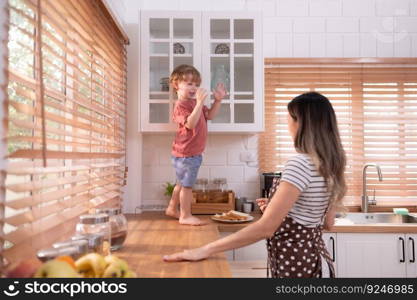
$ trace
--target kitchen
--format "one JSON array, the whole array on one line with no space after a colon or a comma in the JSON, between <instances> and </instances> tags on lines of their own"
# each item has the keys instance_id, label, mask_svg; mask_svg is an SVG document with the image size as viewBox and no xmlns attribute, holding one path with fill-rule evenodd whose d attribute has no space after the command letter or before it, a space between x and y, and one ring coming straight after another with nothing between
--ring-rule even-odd
<instances>
[{"instance_id":1,"label":"kitchen","mask_svg":"<svg viewBox=\"0 0 417 300\"><path fill-rule=\"evenodd\" d=\"M209 124L209 134L203 162L198 174L198 179L226 179L226 189L234 192L235 201L244 197L255 207L254 200L261 197L261 173L280 171L286 159L294 153L282 116L287 102L299 94L313 89L327 95L335 107L348 159L347 177L350 189L344 200L351 214L364 210L361 195L377 200L375 205L370 200L369 211L391 213L394 208L406 208L411 213L417 213L416 188L415 124L417 29L417 1L371 0L362 1L330 0L136 1L103 1L125 45L126 57L115 73L127 74L124 94L126 101L120 100L120 106L127 105L126 114L118 126L125 131L104 151L110 151L124 138L122 150L126 151L118 176L126 179L126 186L120 187L116 177L107 198L99 191L91 204L104 205L120 203L128 222L128 236L122 249L113 252L127 261L138 277L267 277L265 241L194 263L163 263L163 255L202 245L221 236L226 236L250 223L229 224L212 221L208 215L200 215L211 224L200 227L184 227L162 214L170 200L166 194L166 183L175 183L175 172L171 165L170 154L175 128L170 116L175 100L164 80L176 65L186 62L195 65L202 73L202 86L210 90L216 66L227 63L225 81L229 81L229 98L224 100L218 118ZM332 230L324 233L325 242L336 267L336 277L417 277L417 266L414 257L414 242L417 237L417 226L394 216L391 224L386 220L372 222L375 216L352 217L353 222L338 221ZM40 220L49 213L41 211L22 220L7 214L15 211L27 212L27 206L14 206L1 211L1 217L12 222L1 230L19 245L25 235L14 236L10 230L30 225L33 219ZM82 210L71 211L69 226L54 222L62 235L71 236ZM47 247L62 236L51 237L36 245L37 250ZM382 183L375 168L363 168L366 163L376 163L382 169ZM180 41L179 49L170 54L168 45L173 46L174 38ZM223 207L223 211L210 210L211 214L242 208L232 205ZM271 135L278 151L265 151L271 148ZM408 100L398 106L393 100L400 98ZM361 91L353 90L359 85L370 85ZM258 209L252 213L256 220L261 217ZM374 82L390 75L389 81ZM384 108L377 97L387 101ZM28 192L16 188L12 193ZM402 85L400 89L393 85L401 81ZM48 36L59 45L59 39ZM62 183L77 186L73 181ZM81 129L72 134L84 134ZM120 192L121 198L111 196ZM8 199L2 196L7 208ZM362 269L365 262L371 267ZM369 188L364 188L366 178ZM42 232L34 230L40 237Z\"/></svg>"}]
</instances>

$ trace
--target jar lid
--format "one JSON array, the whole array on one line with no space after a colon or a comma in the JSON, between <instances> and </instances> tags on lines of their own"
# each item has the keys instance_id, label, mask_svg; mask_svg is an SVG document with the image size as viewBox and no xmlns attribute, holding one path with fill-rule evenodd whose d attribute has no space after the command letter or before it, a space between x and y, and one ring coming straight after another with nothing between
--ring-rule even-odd
<instances>
[{"instance_id":1,"label":"jar lid","mask_svg":"<svg viewBox=\"0 0 417 300\"><path fill-rule=\"evenodd\" d=\"M55 248L47 248L49 249L44 249L40 250L37 252L37 256L40 260L44 262L48 260L53 259L58 256L60 255L59 250Z\"/></svg>"},{"instance_id":2,"label":"jar lid","mask_svg":"<svg viewBox=\"0 0 417 300\"><path fill-rule=\"evenodd\" d=\"M110 216L121 214L121 208L97 208L96 211L96 213L101 214L106 214Z\"/></svg>"},{"instance_id":3,"label":"jar lid","mask_svg":"<svg viewBox=\"0 0 417 300\"><path fill-rule=\"evenodd\" d=\"M109 216L106 214L84 214L86 215L82 215L79 217L82 224L95 224L104 223L109 221Z\"/></svg>"},{"instance_id":4,"label":"jar lid","mask_svg":"<svg viewBox=\"0 0 417 300\"><path fill-rule=\"evenodd\" d=\"M78 239L80 240L69 240L61 242L54 243L53 246L55 248L75 247L82 253L86 253L88 250L88 240L82 239Z\"/></svg>"}]
</instances>

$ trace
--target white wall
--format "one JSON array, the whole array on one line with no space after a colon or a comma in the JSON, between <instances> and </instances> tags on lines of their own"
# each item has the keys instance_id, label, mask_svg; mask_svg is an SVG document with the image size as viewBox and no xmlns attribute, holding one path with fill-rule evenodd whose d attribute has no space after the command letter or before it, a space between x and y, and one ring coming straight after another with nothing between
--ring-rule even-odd
<instances>
[{"instance_id":1,"label":"white wall","mask_svg":"<svg viewBox=\"0 0 417 300\"><path fill-rule=\"evenodd\" d=\"M129 104L132 109L129 113L128 152L129 175L125 204L131 211L136 206L141 206L145 209L158 209L166 205L167 200L163 195L163 183L174 180L174 172L169 161L169 156L173 135L143 135L133 132L137 127L137 76L139 68L138 14L142 10L242 11L263 11L263 27L264 57L417 57L417 0L203 0L122 0L122 4L117 4L117 0L107 0L118 5L120 11L124 8L123 17L132 45L128 47L128 65ZM257 148L257 136L241 135L216 135L210 134L202 168L199 177L227 177L231 188L239 195L255 198L259 190L257 167L247 167L239 161L239 154L246 151L256 154ZM144 188L141 192L140 182Z\"/></svg>"}]
</instances>

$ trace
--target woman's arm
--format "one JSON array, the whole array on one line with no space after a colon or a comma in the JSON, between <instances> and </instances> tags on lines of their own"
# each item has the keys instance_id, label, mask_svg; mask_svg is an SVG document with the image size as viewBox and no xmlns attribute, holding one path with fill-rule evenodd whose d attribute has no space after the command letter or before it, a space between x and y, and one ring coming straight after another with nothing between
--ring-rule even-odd
<instances>
[{"instance_id":1,"label":"woman's arm","mask_svg":"<svg viewBox=\"0 0 417 300\"><path fill-rule=\"evenodd\" d=\"M291 208L300 195L300 191L293 185L287 182L281 182L278 189L274 195L261 218L256 222L233 234L205 245L199 248L188 250L170 255L164 256L164 260L169 261L174 261L189 260L194 261L204 259L213 254L245 246L253 243L262 239L271 237L280 225L283 219L288 213Z\"/></svg>"}]
</instances>

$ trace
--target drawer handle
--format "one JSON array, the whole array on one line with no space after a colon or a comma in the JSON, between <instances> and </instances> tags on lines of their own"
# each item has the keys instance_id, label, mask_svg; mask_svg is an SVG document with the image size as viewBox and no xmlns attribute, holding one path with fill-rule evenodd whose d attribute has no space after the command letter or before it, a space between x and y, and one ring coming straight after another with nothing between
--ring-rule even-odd
<instances>
[{"instance_id":1,"label":"drawer handle","mask_svg":"<svg viewBox=\"0 0 417 300\"><path fill-rule=\"evenodd\" d=\"M331 237L329 238L332 243L332 261L335 262L335 241L333 237Z\"/></svg>"},{"instance_id":2,"label":"drawer handle","mask_svg":"<svg viewBox=\"0 0 417 300\"><path fill-rule=\"evenodd\" d=\"M410 261L408 262L413 263L415 262L415 248L414 239L410 237L409 236L409 241L411 241L412 249L412 259L410 259Z\"/></svg>"},{"instance_id":3,"label":"drawer handle","mask_svg":"<svg viewBox=\"0 0 417 300\"><path fill-rule=\"evenodd\" d=\"M401 240L402 250L402 259L400 259L400 263L404 263L405 261L405 245L404 245L405 243L404 239L401 237L399 237L400 242Z\"/></svg>"}]
</instances>

